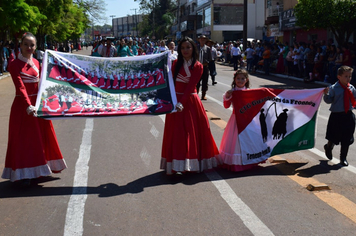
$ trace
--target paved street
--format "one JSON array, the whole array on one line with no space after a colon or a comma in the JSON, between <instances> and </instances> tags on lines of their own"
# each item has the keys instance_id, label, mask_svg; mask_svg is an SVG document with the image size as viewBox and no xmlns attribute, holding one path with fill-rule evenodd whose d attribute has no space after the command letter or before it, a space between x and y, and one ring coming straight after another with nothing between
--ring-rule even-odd
<instances>
[{"instance_id":1,"label":"paved street","mask_svg":"<svg viewBox=\"0 0 356 236\"><path fill-rule=\"evenodd\" d=\"M300 151L271 158L268 162L253 170L236 173L221 169L199 174L188 174L181 176L166 176L165 172L159 169L161 148L164 125L164 116L144 116L86 119L65 119L53 121L60 147L68 166L61 174L55 174L50 178L41 178L29 188L23 188L6 180L0 179L0 236L56 235L86 235L236 235L240 236L257 235L303 236L307 235L340 236L354 235L356 228L356 184L354 180L356 175L356 145L351 145L348 157L349 167L341 167L338 163L339 146L334 147L334 161L328 161L324 155L323 148L327 121L329 114L329 105L322 102L318 115L316 147L310 150ZM234 68L217 64L217 84L209 87L207 99L203 104L210 118L212 132L218 147L232 110L222 107L222 94L230 88ZM7 142L9 114L15 90L10 76L0 78L0 163L1 172L4 166ZM324 87L324 84L306 84L301 81L272 75L266 76L258 73L250 77L252 88L266 87L281 88L309 88ZM330 190L310 191L306 188L309 184ZM89 54L89 48L74 53Z\"/></svg>"}]
</instances>

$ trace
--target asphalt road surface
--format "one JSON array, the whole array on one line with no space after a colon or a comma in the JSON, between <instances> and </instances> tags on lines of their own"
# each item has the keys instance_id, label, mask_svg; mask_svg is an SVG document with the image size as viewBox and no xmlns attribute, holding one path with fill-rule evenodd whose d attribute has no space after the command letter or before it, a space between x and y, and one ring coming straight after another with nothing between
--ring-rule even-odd
<instances>
[{"instance_id":1,"label":"asphalt road surface","mask_svg":"<svg viewBox=\"0 0 356 236\"><path fill-rule=\"evenodd\" d=\"M257 235L294 235L298 236L313 235L333 236L338 235L355 235L356 225L356 167L356 147L352 145L348 154L349 167L341 167L338 163L339 145L334 148L334 161L328 161L324 155L323 150L327 120L329 115L329 105L322 102L319 110L317 127L316 144L314 149L295 152L271 158L268 162L253 170L236 173L221 169L199 174L186 174L182 176L166 176L165 172L159 169L164 120L164 116L127 116L114 118L66 119L53 121L60 147L68 166L62 173L33 181L31 187L25 188L5 180L0 180L0 235L32 236L113 235L234 235L240 236ZM218 64L216 80L218 84L209 87L207 99L203 104L210 119L212 133L219 147L224 128L232 112L222 106L222 95L231 85L234 68ZM0 169L3 170L7 145L9 113L15 91L10 76L2 76L0 82ZM250 76L252 88L266 87L285 88L308 88L325 87L325 84L307 84L292 78L279 77L273 74L266 76L258 73ZM89 54L89 50L85 49L74 53ZM309 184L315 187L314 192L307 189Z\"/></svg>"}]
</instances>

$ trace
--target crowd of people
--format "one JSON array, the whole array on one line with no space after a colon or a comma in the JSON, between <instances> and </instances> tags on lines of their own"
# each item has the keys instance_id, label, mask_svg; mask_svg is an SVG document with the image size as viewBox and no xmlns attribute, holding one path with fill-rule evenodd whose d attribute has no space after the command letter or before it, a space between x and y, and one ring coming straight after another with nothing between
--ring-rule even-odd
<instances>
[{"instance_id":1,"label":"crowd of people","mask_svg":"<svg viewBox=\"0 0 356 236\"><path fill-rule=\"evenodd\" d=\"M242 50L242 44L238 41L224 43L216 47L221 52L222 56L219 60L224 62L229 65L233 65L235 71L240 64L242 68L245 65L249 73L253 73L260 69L267 74L271 72L302 78L307 82L314 81L322 81L334 84L337 80L337 70L343 65L356 69L356 44L351 42L345 43L342 45L337 46L331 38L327 42L323 40L319 42L313 41L308 43L302 42L295 42L291 45L287 42L267 42L254 40L248 41L246 50ZM354 71L352 75L352 83L356 85L356 72Z\"/></svg>"}]
</instances>

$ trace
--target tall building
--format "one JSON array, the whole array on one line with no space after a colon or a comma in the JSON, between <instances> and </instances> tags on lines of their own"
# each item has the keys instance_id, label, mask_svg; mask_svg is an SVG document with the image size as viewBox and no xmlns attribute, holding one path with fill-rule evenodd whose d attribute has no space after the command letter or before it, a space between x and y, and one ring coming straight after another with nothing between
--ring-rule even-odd
<instances>
[{"instance_id":1,"label":"tall building","mask_svg":"<svg viewBox=\"0 0 356 236\"><path fill-rule=\"evenodd\" d=\"M199 35L204 34L216 41L220 42L241 39L243 38L243 32L244 0L178 0L177 21L177 25L174 26L176 38L178 39L183 36L188 36L196 39ZM248 0L248 5L247 9L248 13L247 24L247 38L262 39L265 19L265 0Z\"/></svg>"},{"instance_id":2,"label":"tall building","mask_svg":"<svg viewBox=\"0 0 356 236\"><path fill-rule=\"evenodd\" d=\"M136 37L136 36L140 36L140 33L138 29L138 24L143 21L142 20L142 15L129 15L125 17L114 18L112 19L113 35L118 38L122 36L125 36L130 35Z\"/></svg>"}]
</instances>

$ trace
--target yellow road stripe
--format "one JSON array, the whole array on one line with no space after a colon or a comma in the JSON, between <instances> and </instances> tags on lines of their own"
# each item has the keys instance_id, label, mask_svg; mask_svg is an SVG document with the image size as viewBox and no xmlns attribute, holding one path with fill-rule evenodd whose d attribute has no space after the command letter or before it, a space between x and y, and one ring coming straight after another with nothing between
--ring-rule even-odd
<instances>
[{"instance_id":1,"label":"yellow road stripe","mask_svg":"<svg viewBox=\"0 0 356 236\"><path fill-rule=\"evenodd\" d=\"M206 111L206 113L208 117L209 120L220 128L223 129L225 129L227 122L221 119L215 119L219 117L217 116L212 113L208 111Z\"/></svg>"},{"instance_id":2,"label":"yellow road stripe","mask_svg":"<svg viewBox=\"0 0 356 236\"><path fill-rule=\"evenodd\" d=\"M348 199L342 195L334 192L330 190L326 191L312 191L313 194L321 200L345 216L355 223L356 223L356 204ZM279 170L291 179L297 183L301 186L306 188L308 185L319 186L324 186L326 185L313 178L309 177L309 178L298 176L297 174L291 175L291 173L295 173L295 171L292 167L288 167L288 162L281 164L285 161L278 161L284 159L278 156L275 156L270 159L274 159L278 160L274 163L278 163L278 165L275 165ZM207 115L210 121L215 124L222 129L225 129L227 122L221 119L216 119L219 117L208 111L207 110Z\"/></svg>"},{"instance_id":3,"label":"yellow road stripe","mask_svg":"<svg viewBox=\"0 0 356 236\"><path fill-rule=\"evenodd\" d=\"M345 197L339 194L332 191L313 191L312 193L316 196L321 200L339 212L344 215L355 223L356 223L356 204ZM301 186L306 188L310 184L314 186L321 186L326 185L313 178L308 178L299 176L296 174L292 175L289 173L293 173L296 171L291 169L293 167L288 167L288 163L284 164L276 165L277 168L283 173Z\"/></svg>"},{"instance_id":4,"label":"yellow road stripe","mask_svg":"<svg viewBox=\"0 0 356 236\"><path fill-rule=\"evenodd\" d=\"M322 191L313 193L320 199L347 217L355 223L356 223L356 204L345 197L344 196L334 192L325 191Z\"/></svg>"}]
</instances>

